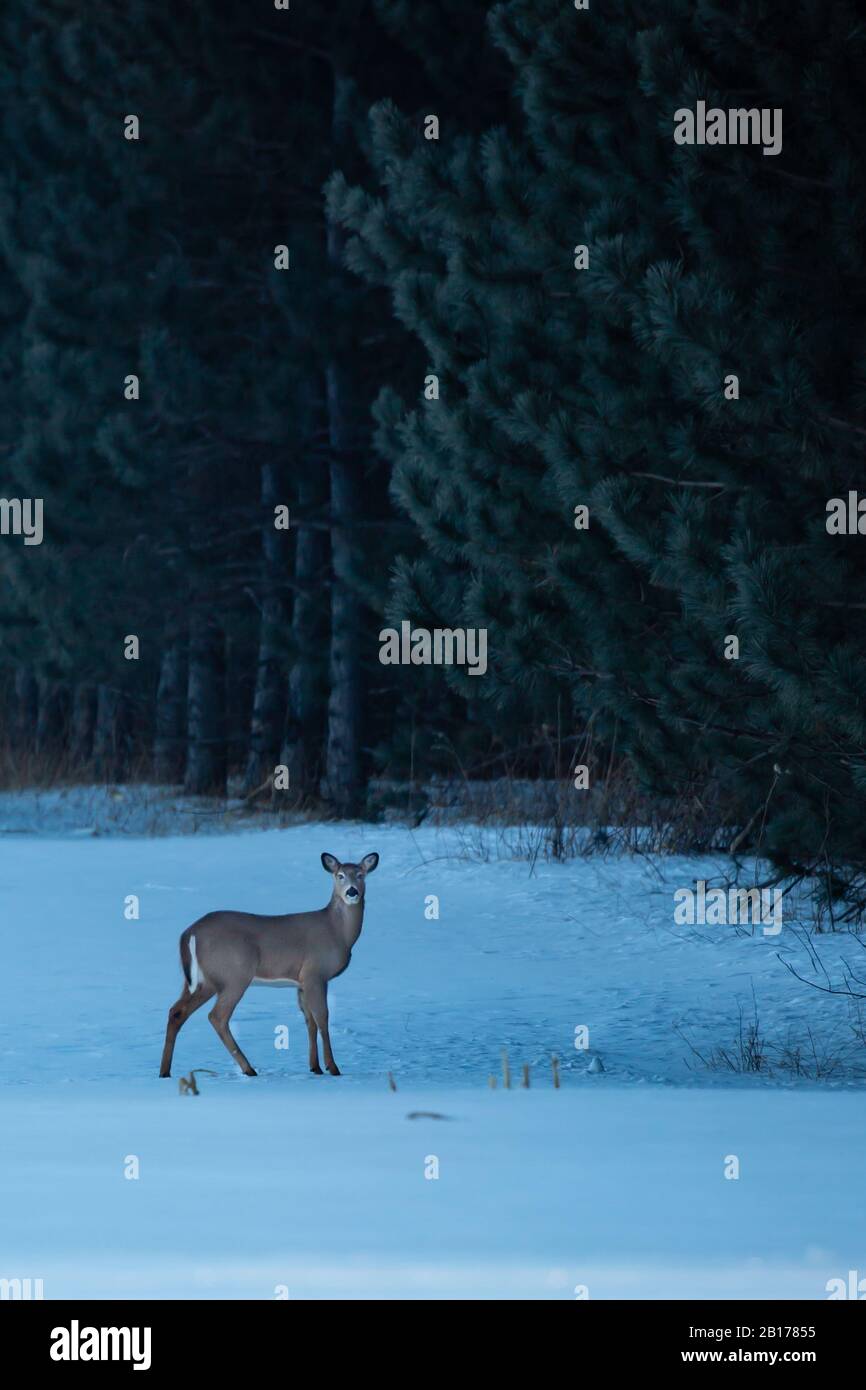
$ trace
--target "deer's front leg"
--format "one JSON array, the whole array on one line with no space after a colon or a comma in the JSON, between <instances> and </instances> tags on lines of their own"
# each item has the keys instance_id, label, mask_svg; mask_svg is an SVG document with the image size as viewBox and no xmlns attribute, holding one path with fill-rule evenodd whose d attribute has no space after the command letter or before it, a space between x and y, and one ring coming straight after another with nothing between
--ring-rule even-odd
<instances>
[{"instance_id":1,"label":"deer's front leg","mask_svg":"<svg viewBox=\"0 0 866 1390\"><path fill-rule=\"evenodd\" d=\"M309 1048L309 1070L315 1074L323 1074L319 1063L317 1041L317 1027L314 1019L306 1004L303 990L298 989L298 1000L299 1006L304 1016L307 1027Z\"/></svg>"},{"instance_id":2,"label":"deer's front leg","mask_svg":"<svg viewBox=\"0 0 866 1390\"><path fill-rule=\"evenodd\" d=\"M337 1076L341 1074L333 1056L329 1034L328 1024L327 983L322 979L304 980L303 987L306 1008L310 1011L321 1036L326 1069L332 1075Z\"/></svg>"}]
</instances>

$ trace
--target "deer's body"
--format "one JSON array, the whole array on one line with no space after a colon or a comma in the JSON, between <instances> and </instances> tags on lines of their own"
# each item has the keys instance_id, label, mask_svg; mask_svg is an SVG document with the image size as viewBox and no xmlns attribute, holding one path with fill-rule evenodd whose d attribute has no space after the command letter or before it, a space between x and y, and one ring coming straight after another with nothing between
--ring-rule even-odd
<instances>
[{"instance_id":1,"label":"deer's body","mask_svg":"<svg viewBox=\"0 0 866 1390\"><path fill-rule=\"evenodd\" d=\"M332 1075L340 1074L333 1056L328 1029L327 984L346 970L363 924L365 878L378 864L378 855L371 854L358 864L340 864L332 855L322 855L323 866L333 875L334 889L327 907L314 911L269 916L233 911L210 912L185 930L180 939L180 955L186 981L183 995L170 1009L160 1075L169 1076L176 1036L189 1016L216 995L217 1001L209 1016L218 1035L247 1076L256 1074L227 1027L235 1007L250 985L297 986L299 1003L308 1027L310 1070L320 1074L316 1032L321 1035L326 1068Z\"/></svg>"},{"instance_id":2,"label":"deer's body","mask_svg":"<svg viewBox=\"0 0 866 1390\"><path fill-rule=\"evenodd\" d=\"M227 911L208 913L181 935L181 959L194 950L200 976L216 982L228 959L251 971L250 984L285 983L303 987L303 975L323 975L326 980L334 979L346 969L351 958L351 951L361 931L363 906L348 907L340 902L316 911L281 915L264 915Z\"/></svg>"}]
</instances>

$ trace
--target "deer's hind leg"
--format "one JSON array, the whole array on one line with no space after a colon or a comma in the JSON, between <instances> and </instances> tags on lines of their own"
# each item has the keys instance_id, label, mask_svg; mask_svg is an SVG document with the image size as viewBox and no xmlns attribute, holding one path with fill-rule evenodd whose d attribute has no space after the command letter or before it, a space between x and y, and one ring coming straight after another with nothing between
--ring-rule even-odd
<instances>
[{"instance_id":1,"label":"deer's hind leg","mask_svg":"<svg viewBox=\"0 0 866 1390\"><path fill-rule=\"evenodd\" d=\"M188 1018L217 992L208 984L200 982L196 990L192 992L186 984L182 995L170 1008L159 1074L162 1078L170 1076L171 1067L176 1039L181 1028Z\"/></svg>"},{"instance_id":2,"label":"deer's hind leg","mask_svg":"<svg viewBox=\"0 0 866 1390\"><path fill-rule=\"evenodd\" d=\"M309 1068L312 1073L321 1075L322 1071L318 1057L317 1034L316 1021L306 1005L303 989L298 988L298 1002L305 1019L307 1027L309 1048Z\"/></svg>"},{"instance_id":3,"label":"deer's hind leg","mask_svg":"<svg viewBox=\"0 0 866 1390\"><path fill-rule=\"evenodd\" d=\"M218 994L217 1001L209 1015L209 1020L228 1051L247 1076L258 1075L239 1047L228 1026L231 1017L238 1003L252 980L251 975L239 984L235 984L221 988Z\"/></svg>"}]
</instances>

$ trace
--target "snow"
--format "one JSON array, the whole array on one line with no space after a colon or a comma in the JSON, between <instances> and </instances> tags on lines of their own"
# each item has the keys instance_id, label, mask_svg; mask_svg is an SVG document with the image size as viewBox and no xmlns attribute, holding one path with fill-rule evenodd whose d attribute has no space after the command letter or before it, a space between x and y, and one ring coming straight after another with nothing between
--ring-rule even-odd
<instances>
[{"instance_id":1,"label":"snow","mask_svg":"<svg viewBox=\"0 0 866 1390\"><path fill-rule=\"evenodd\" d=\"M861 1083L864 1059L849 1001L813 990L784 966L822 983L806 947L815 945L832 979L862 953L846 933L808 938L794 922L773 937L728 926L675 927L673 891L719 875L722 861L623 857L555 863L466 857L466 833L452 828L299 824L286 829L142 837L103 819L93 836L74 796L55 820L0 796L0 823L17 831L2 840L0 1035L0 1277L43 1278L46 1296L214 1298L500 1297L573 1299L583 1285L591 1297L824 1297L827 1280L866 1272L866 1217L858 1196L866 1149ZM182 987L176 940L185 925L214 907L276 912L323 905L330 887L318 858L324 849L350 860L377 849L382 863L368 881L366 924L347 973L330 986L331 1035L342 1078L314 1077L306 1071L306 1035L293 990L250 989L231 1026L260 1075L242 1078L201 1011L180 1032L171 1081L156 1077L167 1011ZM702 1065L722 1048L733 1056L740 1023L756 1014L773 1070L765 1077ZM217 1073L198 1077L200 1096L179 1095L178 1078L194 1067ZM798 1078L783 1064L797 1047L820 1064ZM489 1088L507 1052L515 1089ZM589 1049L575 1049L575 1028L589 1028ZM130 894L140 899L139 920L123 915ZM559 1057L562 1088L552 1088L551 1055ZM518 1087L522 1064L531 1066L531 1089ZM436 895L439 919L424 915ZM134 1156L140 1176L123 1176ZM275 1045L288 1026L289 1050Z\"/></svg>"},{"instance_id":2,"label":"snow","mask_svg":"<svg viewBox=\"0 0 866 1390\"><path fill-rule=\"evenodd\" d=\"M68 786L0 792L0 835L94 836L232 833L242 826L266 824L266 816L251 810L241 798L233 797L221 802L209 798L184 795L177 789L139 784L118 786Z\"/></svg>"}]
</instances>

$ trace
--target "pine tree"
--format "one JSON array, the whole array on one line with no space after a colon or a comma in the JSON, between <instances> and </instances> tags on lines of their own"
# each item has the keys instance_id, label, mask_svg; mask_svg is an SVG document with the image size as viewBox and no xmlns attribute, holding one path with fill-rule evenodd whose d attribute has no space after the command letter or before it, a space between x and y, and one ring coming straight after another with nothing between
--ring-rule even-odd
<instances>
[{"instance_id":1,"label":"pine tree","mask_svg":"<svg viewBox=\"0 0 866 1390\"><path fill-rule=\"evenodd\" d=\"M670 132L679 110L755 108L778 114L782 147L765 155L763 145L677 145L670 159L666 201L671 228L666 259L637 267L622 288L642 355L666 370L666 472L685 484L651 531L646 518L659 507L637 507L611 485L609 526L625 552L647 554L646 571L680 596L683 612L674 676L647 691L682 746L698 737L700 753L734 778L751 826L748 840L788 875L819 875L824 895L842 901L842 912L863 910L864 846L858 811L866 737L862 616L855 599L865 574L857 539L828 534L827 503L856 486L863 404L863 240L866 104L858 81L866 38L853 8L842 4L830 17L823 6L803 1L783 11L771 6L757 16L747 5L677 6L671 23L641 38L640 83L661 132ZM739 639L739 660L724 659L728 637Z\"/></svg>"},{"instance_id":2,"label":"pine tree","mask_svg":"<svg viewBox=\"0 0 866 1390\"><path fill-rule=\"evenodd\" d=\"M286 319L291 334L304 344L305 361L319 370L319 391L310 391L322 401L322 436L328 472L331 571L327 677L328 701L321 787L326 798L338 813L351 816L360 810L367 762L363 746L377 727L386 730L367 694L372 676L381 681L374 633L380 625L371 609L385 588L392 541L387 509L386 470L371 448L370 406L381 370L402 377L404 336L393 331L385 296L360 284L344 267L345 234L339 219L329 219L318 247L305 241L303 317L295 298ZM338 5L298 15L288 34L275 17L266 28L275 43L285 43L295 65L300 54L301 91L314 79L318 101L312 99L303 134L311 158L304 183L320 189L336 165L350 178L361 174L366 141L366 112L371 100L389 90L402 97L426 82L428 91L436 85L424 70L446 71L445 55L453 44L445 17L428 6L394 6L385 0L344 0ZM310 680L302 674L290 677L291 723L287 759L298 763L298 732L309 718L303 707ZM483 7L479 7L461 45L465 62ZM297 612L299 638L310 613L302 600ZM376 530L376 568L371 568L366 550Z\"/></svg>"},{"instance_id":3,"label":"pine tree","mask_svg":"<svg viewBox=\"0 0 866 1390\"><path fill-rule=\"evenodd\" d=\"M583 106L612 121L620 98L613 76L622 70L628 51L628 23L606 24L605 66L587 92L570 75L581 59L580 17L550 4L526 12L526 49L509 44L530 135L508 122L477 138L458 131L445 143L425 145L393 105L385 104L372 113L372 145L384 196L378 199L337 183L331 187L333 213L356 233L347 254L356 271L391 286L398 318L420 339L439 395L408 409L388 390L378 405L379 444L394 464L394 493L420 530L422 557L402 563L392 608L395 616L410 616L425 626L487 626L496 650L491 678L478 683L456 669L448 675L463 695L488 695L506 712L521 709L536 719L549 717L559 695L580 695L596 648L594 628L606 628L601 606L612 577L601 572L614 547L596 526L574 541L574 507L587 502L597 474L575 472L570 420L586 349L586 316L572 259L586 204L597 195L598 177L569 156L577 113ZM552 144L541 105L546 92L562 109L572 94L571 134L562 130ZM622 605L639 598L639 580L626 572L617 575Z\"/></svg>"},{"instance_id":4,"label":"pine tree","mask_svg":"<svg viewBox=\"0 0 866 1390\"><path fill-rule=\"evenodd\" d=\"M148 171L124 168L124 105L109 79L100 87L110 110L82 82L89 67L112 74L128 55L119 9L94 35L87 32L74 6L54 2L22 20L22 7L12 7L4 17L4 82L9 98L3 117L4 176L0 202L0 239L22 313L16 336L19 364L10 393L10 442L4 462L5 491L44 499L44 541L37 547L5 550L4 565L11 598L5 639L12 658L37 668L41 698L38 724L62 736L60 691L76 685L76 739L87 748L90 717L113 721L136 683L121 654L127 614L120 605L115 620L106 622L104 593L131 594L141 584L141 553L130 547L130 517L135 515L136 481L121 463L120 443L127 425L123 375L137 364L137 313L128 291L129 227L134 222L144 247L153 233L154 182ZM120 754L119 728L102 729L102 746ZM123 758L115 756L109 771L117 773ZM95 701L94 684L106 683Z\"/></svg>"},{"instance_id":5,"label":"pine tree","mask_svg":"<svg viewBox=\"0 0 866 1390\"><path fill-rule=\"evenodd\" d=\"M394 492L417 526L427 555L401 563L393 607L422 621L489 626L494 659L485 691L453 673L465 694L488 694L505 707L528 695L537 718L563 693L574 715L626 750L653 791L683 794L713 777L723 787L726 817L787 873L838 872L856 885L863 852L856 810L863 742L858 616L849 596L860 577L857 543L826 536L825 500L847 495L861 426L862 101L851 93L864 39L846 6L832 22L814 2L795 5L795 14L738 5L668 3L652 12L628 3L604 19L545 0L514 0L493 11L492 30L511 63L521 119L482 137L424 151L392 106L373 113L373 148L382 196L336 188L334 210L356 234L347 251L356 270L391 286L398 315L422 343L441 385L440 400L409 407L387 392L379 402L380 443L394 463ZM683 146L674 141L676 112L698 102L783 110L787 134L781 155L743 146ZM730 635L740 638L740 662L726 658Z\"/></svg>"},{"instance_id":6,"label":"pine tree","mask_svg":"<svg viewBox=\"0 0 866 1390\"><path fill-rule=\"evenodd\" d=\"M0 221L0 245L9 270L2 363L17 416L10 428L9 491L44 495L50 530L40 556L5 548L0 560L8 590L3 638L6 659L22 672L9 697L42 742L67 708L82 759L95 746L101 775L118 775L120 758L143 753L152 734L155 772L196 792L222 792L229 767L242 766L248 791L264 782L278 759L288 762L299 794L309 794L320 775L335 808L358 809L366 760L363 742L388 734L387 711L365 693L391 550L385 467L370 448L369 404L377 369L400 351L383 298L356 283L342 265L340 230L325 223L322 186L335 163L357 165L370 93L411 87L419 64L384 36L371 3L250 17L226 3L196 2L177 15L156 17L145 3L105 3L87 25L69 0L50 0L27 42L27 9L16 0L5 12L5 79L11 95L3 129L7 175ZM272 525L276 499L292 511L291 555ZM141 662L124 663L121 639L131 631L141 639ZM377 566L367 562L368 537L377 532ZM277 269L279 243L285 243L292 269ZM124 112L139 122L128 141Z\"/></svg>"}]
</instances>

